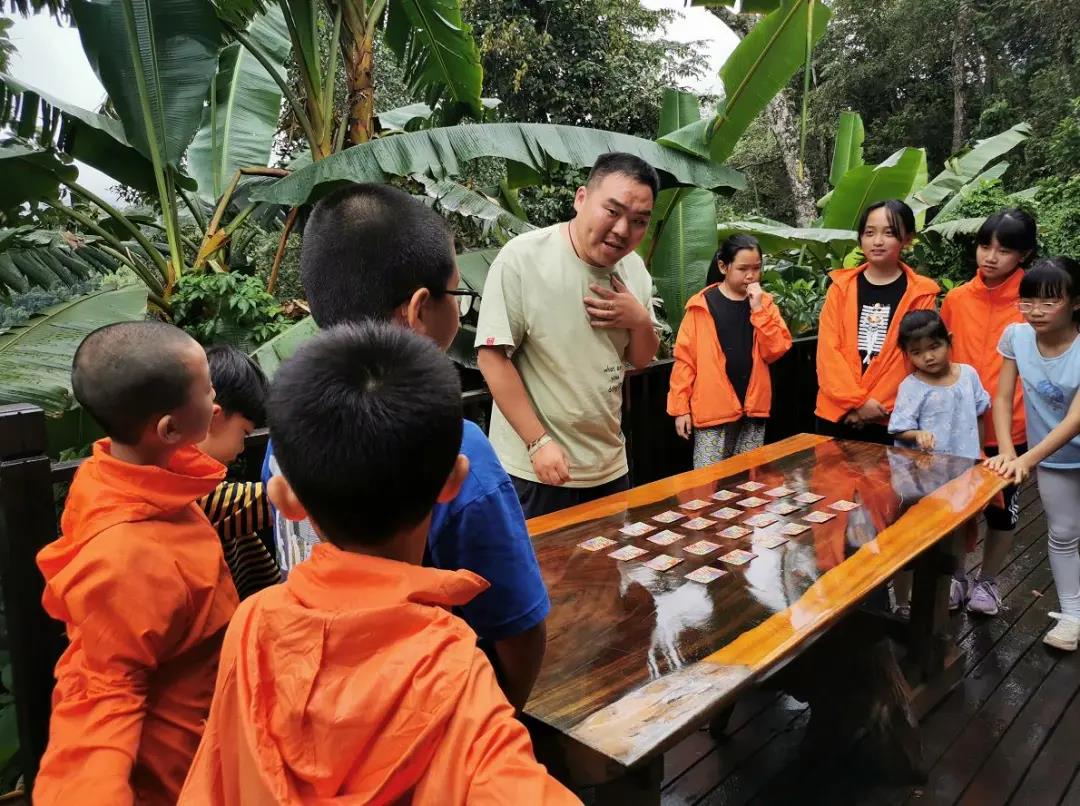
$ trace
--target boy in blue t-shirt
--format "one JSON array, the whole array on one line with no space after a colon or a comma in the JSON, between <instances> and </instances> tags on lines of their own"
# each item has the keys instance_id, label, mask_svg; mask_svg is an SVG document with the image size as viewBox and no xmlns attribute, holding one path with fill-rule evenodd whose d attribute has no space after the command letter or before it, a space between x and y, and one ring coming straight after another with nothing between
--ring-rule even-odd
<instances>
[{"instance_id":1,"label":"boy in blue t-shirt","mask_svg":"<svg viewBox=\"0 0 1080 806\"><path fill-rule=\"evenodd\" d=\"M301 277L314 320L321 328L371 319L392 321L428 337L446 350L458 332L462 311L469 312L474 301L474 292L459 289L460 277L455 260L452 235L442 217L401 190L385 185L355 184L327 196L314 209L305 228L301 256ZM516 493L484 433L473 422L465 421L461 451L470 461L470 472L455 500L434 507L424 564L446 570L468 569L488 580L492 587L463 607L460 614L477 633L492 660L507 698L518 709L523 707L539 672L546 640L545 621L550 605ZM307 522L291 523L275 513L274 531L279 562L284 572L305 559L318 539ZM263 469L263 482L279 472L270 444ZM389 506L394 492L387 490Z\"/></svg>"}]
</instances>

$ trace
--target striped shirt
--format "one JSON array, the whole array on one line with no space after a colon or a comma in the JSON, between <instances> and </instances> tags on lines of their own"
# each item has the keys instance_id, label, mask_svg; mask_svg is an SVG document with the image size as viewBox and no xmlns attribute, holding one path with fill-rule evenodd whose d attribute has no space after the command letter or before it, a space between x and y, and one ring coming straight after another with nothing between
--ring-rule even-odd
<instances>
[{"instance_id":1,"label":"striped shirt","mask_svg":"<svg viewBox=\"0 0 1080 806\"><path fill-rule=\"evenodd\" d=\"M257 533L271 526L270 504L262 483L225 481L212 492L199 500L199 504L219 535L225 558L241 600L257 591L282 581L280 568Z\"/></svg>"}]
</instances>

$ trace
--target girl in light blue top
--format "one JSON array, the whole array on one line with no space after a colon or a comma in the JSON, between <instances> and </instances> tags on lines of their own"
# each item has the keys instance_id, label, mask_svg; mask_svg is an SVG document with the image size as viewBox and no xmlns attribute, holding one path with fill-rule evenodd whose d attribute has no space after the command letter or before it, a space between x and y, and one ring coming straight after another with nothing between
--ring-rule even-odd
<instances>
[{"instance_id":1,"label":"girl in light blue top","mask_svg":"<svg viewBox=\"0 0 1080 806\"><path fill-rule=\"evenodd\" d=\"M1080 263L1064 256L1037 261L1026 273L1020 285L1018 307L1027 322L1008 326L1001 337L998 348L1004 359L993 406L993 420L1000 451L986 465L1018 484L1035 468L1041 498L1049 527L1048 554L1061 612L1049 614L1059 622L1044 638L1046 644L1068 651L1076 650L1080 639L1080 430L1080 338ZM1029 451L1017 457L1011 434L1011 404L1018 376L1023 385Z\"/></svg>"},{"instance_id":2,"label":"girl in light blue top","mask_svg":"<svg viewBox=\"0 0 1080 806\"><path fill-rule=\"evenodd\" d=\"M916 310L905 315L898 328L898 344L915 370L901 382L888 426L898 445L912 447L928 452L950 454L977 461L982 453L983 415L990 406L990 399L974 367L951 361L951 337L940 315L935 310ZM898 613L904 616L909 614L911 572L903 572L894 579L893 589ZM964 569L961 563L951 583L950 601L961 601L957 591L963 589ZM974 535L961 530L957 537L958 544L965 536L974 547Z\"/></svg>"}]
</instances>

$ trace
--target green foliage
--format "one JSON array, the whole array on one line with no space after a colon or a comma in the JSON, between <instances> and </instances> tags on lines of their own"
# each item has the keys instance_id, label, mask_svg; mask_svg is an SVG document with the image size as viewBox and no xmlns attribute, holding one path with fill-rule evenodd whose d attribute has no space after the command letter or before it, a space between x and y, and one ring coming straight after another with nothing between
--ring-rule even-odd
<instances>
[{"instance_id":1,"label":"green foliage","mask_svg":"<svg viewBox=\"0 0 1080 806\"><path fill-rule=\"evenodd\" d=\"M762 287L772 295L793 337L805 336L816 331L819 318L829 283L827 274L816 267L800 265L782 260L773 266L767 267L762 276Z\"/></svg>"},{"instance_id":2,"label":"green foliage","mask_svg":"<svg viewBox=\"0 0 1080 806\"><path fill-rule=\"evenodd\" d=\"M621 0L565 0L537 3L530 0L462 0L464 16L472 24L482 58L485 93L501 98L503 119L586 126L653 138L658 127L662 88L684 86L687 80L704 74L705 62L701 46L670 41L663 37L664 27L674 16L673 12L646 9L640 3Z\"/></svg>"},{"instance_id":3,"label":"green foliage","mask_svg":"<svg viewBox=\"0 0 1080 806\"><path fill-rule=\"evenodd\" d=\"M175 323L183 328L202 344L228 343L248 351L285 331L291 323L282 315L281 309L274 297L268 294L258 278L234 272L187 273L179 282L173 297L172 310Z\"/></svg>"},{"instance_id":4,"label":"green foliage","mask_svg":"<svg viewBox=\"0 0 1080 806\"><path fill-rule=\"evenodd\" d=\"M1080 172L1066 181L1054 178L1041 182L1035 204L1039 229L1040 253L1046 256L1066 255L1080 260Z\"/></svg>"}]
</instances>

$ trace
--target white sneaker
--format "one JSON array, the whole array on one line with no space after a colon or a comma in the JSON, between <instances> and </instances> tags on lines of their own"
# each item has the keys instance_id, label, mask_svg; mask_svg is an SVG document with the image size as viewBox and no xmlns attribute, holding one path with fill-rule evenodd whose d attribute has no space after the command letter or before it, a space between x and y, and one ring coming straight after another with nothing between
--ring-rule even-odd
<instances>
[{"instance_id":1,"label":"white sneaker","mask_svg":"<svg viewBox=\"0 0 1080 806\"><path fill-rule=\"evenodd\" d=\"M1045 635L1043 641L1048 645L1064 651L1076 651L1080 642L1080 619L1059 613L1049 613L1051 618L1057 619L1058 624Z\"/></svg>"}]
</instances>

